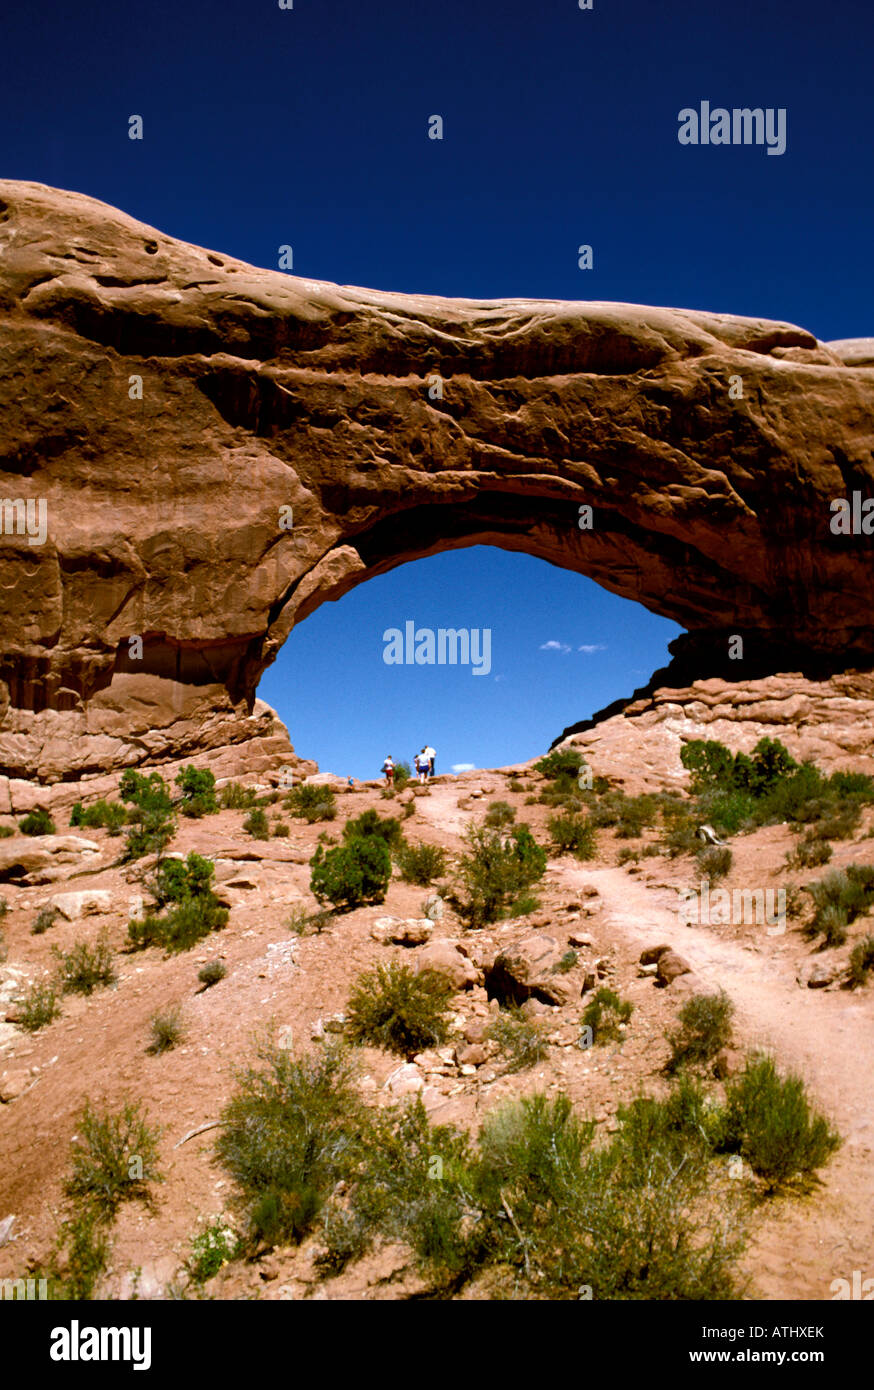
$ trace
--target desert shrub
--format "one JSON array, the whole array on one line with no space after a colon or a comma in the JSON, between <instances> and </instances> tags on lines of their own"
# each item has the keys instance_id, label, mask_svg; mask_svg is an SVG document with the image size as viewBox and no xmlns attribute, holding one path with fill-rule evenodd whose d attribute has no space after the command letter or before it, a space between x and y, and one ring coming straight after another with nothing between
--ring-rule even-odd
<instances>
[{"instance_id":1,"label":"desert shrub","mask_svg":"<svg viewBox=\"0 0 874 1390\"><path fill-rule=\"evenodd\" d=\"M500 1010L489 1024L486 1036L497 1044L506 1061L506 1070L511 1073L523 1070L548 1057L548 1045L542 1024L528 1018L518 1007L512 1005Z\"/></svg>"},{"instance_id":2,"label":"desert shrub","mask_svg":"<svg viewBox=\"0 0 874 1390\"><path fill-rule=\"evenodd\" d=\"M287 928L299 936L314 934L318 935L335 921L333 913L330 909L322 909L312 913L302 907L294 907L286 921Z\"/></svg>"},{"instance_id":3,"label":"desert shrub","mask_svg":"<svg viewBox=\"0 0 874 1390\"><path fill-rule=\"evenodd\" d=\"M584 761L582 755L575 749L560 750L556 749L534 763L534 770L549 779L553 780L563 777L572 779L576 781Z\"/></svg>"},{"instance_id":4,"label":"desert shrub","mask_svg":"<svg viewBox=\"0 0 874 1390\"><path fill-rule=\"evenodd\" d=\"M164 1181L158 1166L159 1128L150 1126L138 1103L126 1103L120 1111L94 1110L88 1102L76 1121L77 1134L72 1145L72 1173L65 1186L66 1195L84 1208L89 1208L105 1220L111 1220L122 1203L129 1200L139 1200L151 1204L150 1184Z\"/></svg>"},{"instance_id":5,"label":"desert shrub","mask_svg":"<svg viewBox=\"0 0 874 1390\"><path fill-rule=\"evenodd\" d=\"M849 982L854 988L865 984L868 975L874 968L874 935L868 934L863 939L856 943L851 952L849 962Z\"/></svg>"},{"instance_id":6,"label":"desert shrub","mask_svg":"<svg viewBox=\"0 0 874 1390\"><path fill-rule=\"evenodd\" d=\"M237 1091L222 1114L223 1125L216 1147L217 1157L239 1189L240 1202L246 1212L252 1238L272 1244L298 1240L307 1232L337 1182L353 1178L368 1137L368 1113L354 1086L349 1066L339 1049L325 1048L299 1059L268 1040L259 1044L258 1055L264 1067L249 1069L239 1080Z\"/></svg>"},{"instance_id":7,"label":"desert shrub","mask_svg":"<svg viewBox=\"0 0 874 1390\"><path fill-rule=\"evenodd\" d=\"M500 831L483 826L470 825L465 836L468 849L459 859L459 869L465 897L453 896L453 905L470 927L480 927L513 910L513 905L529 887L544 875L547 853L536 843L527 826L516 826L506 838Z\"/></svg>"},{"instance_id":8,"label":"desert shrub","mask_svg":"<svg viewBox=\"0 0 874 1390\"><path fill-rule=\"evenodd\" d=\"M219 807L215 789L215 775L208 769L197 769L192 764L180 770L175 780L182 793L181 809L184 815L194 818L199 818L218 811Z\"/></svg>"},{"instance_id":9,"label":"desert shrub","mask_svg":"<svg viewBox=\"0 0 874 1390\"><path fill-rule=\"evenodd\" d=\"M273 822L272 833L273 837L285 838L289 836L290 830L288 824L280 819Z\"/></svg>"},{"instance_id":10,"label":"desert shrub","mask_svg":"<svg viewBox=\"0 0 874 1390\"><path fill-rule=\"evenodd\" d=\"M116 982L117 976L114 965L114 956L107 931L103 929L93 947L85 942L78 942L65 953L57 947L51 948L57 963L58 979L63 992L90 995L97 987L108 987Z\"/></svg>"},{"instance_id":11,"label":"desert shrub","mask_svg":"<svg viewBox=\"0 0 874 1390\"><path fill-rule=\"evenodd\" d=\"M696 853L701 849L701 842L697 835L697 824L694 818L675 816L666 821L666 826L662 841L664 849L670 858L675 858L683 854Z\"/></svg>"},{"instance_id":12,"label":"desert shrub","mask_svg":"<svg viewBox=\"0 0 874 1390\"><path fill-rule=\"evenodd\" d=\"M175 833L175 812L169 792L163 779L156 771L147 777L128 769L122 775L119 789L121 800L130 804L128 819L132 827L127 833L124 856L128 860L154 853L160 854Z\"/></svg>"},{"instance_id":13,"label":"desert shrub","mask_svg":"<svg viewBox=\"0 0 874 1390\"><path fill-rule=\"evenodd\" d=\"M189 949L213 931L223 929L230 915L212 890L213 862L191 852L184 861L173 859L161 861L149 886L157 911L151 911L142 919L131 920L128 924L128 936L131 946L139 950L155 944L172 953Z\"/></svg>"},{"instance_id":14,"label":"desert shrub","mask_svg":"<svg viewBox=\"0 0 874 1390\"><path fill-rule=\"evenodd\" d=\"M362 973L353 987L346 1010L349 1039L354 1043L378 1046L409 1058L426 1048L445 1041L448 1035L447 1005L453 991L451 986L443 977L432 971L415 972L405 964L378 965L373 971Z\"/></svg>"},{"instance_id":15,"label":"desert shrub","mask_svg":"<svg viewBox=\"0 0 874 1390\"><path fill-rule=\"evenodd\" d=\"M347 843L355 839L374 836L384 841L390 849L397 849L403 842L402 826L399 819L394 817L381 817L374 809L370 808L356 818L348 821L343 830L343 838Z\"/></svg>"},{"instance_id":16,"label":"desert shrub","mask_svg":"<svg viewBox=\"0 0 874 1390\"><path fill-rule=\"evenodd\" d=\"M516 794L524 792L525 788L524 783L517 778L510 778L507 788L508 792Z\"/></svg>"},{"instance_id":17,"label":"desert shrub","mask_svg":"<svg viewBox=\"0 0 874 1390\"><path fill-rule=\"evenodd\" d=\"M758 803L750 793L739 789L726 790L716 789L703 792L698 798L697 807L697 821L711 824L720 834L734 835L739 831L755 828Z\"/></svg>"},{"instance_id":18,"label":"desert shrub","mask_svg":"<svg viewBox=\"0 0 874 1390\"><path fill-rule=\"evenodd\" d=\"M446 869L446 853L440 846L404 843L397 849L395 857L402 879L406 882L423 886L429 885L436 879L443 875Z\"/></svg>"},{"instance_id":19,"label":"desert shrub","mask_svg":"<svg viewBox=\"0 0 874 1390\"><path fill-rule=\"evenodd\" d=\"M658 802L656 796L645 794L635 797L625 797L619 807L619 815L616 825L616 836L622 839L639 838L645 828L654 824L658 813Z\"/></svg>"},{"instance_id":20,"label":"desert shrub","mask_svg":"<svg viewBox=\"0 0 874 1390\"><path fill-rule=\"evenodd\" d=\"M337 811L334 791L329 786L314 784L302 784L291 791L283 802L284 807L295 817L304 819L309 823L332 821L336 818Z\"/></svg>"},{"instance_id":21,"label":"desert shrub","mask_svg":"<svg viewBox=\"0 0 874 1390\"><path fill-rule=\"evenodd\" d=\"M833 847L828 841L817 834L807 834L798 843L793 852L787 855L787 864L791 867L809 868L822 866L832 859Z\"/></svg>"},{"instance_id":22,"label":"desert shrub","mask_svg":"<svg viewBox=\"0 0 874 1390\"><path fill-rule=\"evenodd\" d=\"M17 1002L20 1026L29 1032L35 1032L51 1023L61 1012L55 985L51 980L45 978L32 982Z\"/></svg>"},{"instance_id":23,"label":"desert shrub","mask_svg":"<svg viewBox=\"0 0 874 1390\"><path fill-rule=\"evenodd\" d=\"M771 1190L798 1178L806 1178L825 1163L842 1142L825 1118L812 1109L801 1078L794 1075L779 1077L772 1058L761 1055L748 1059L744 1072L728 1084L724 1132L721 1147L727 1151L740 1153Z\"/></svg>"},{"instance_id":24,"label":"desert shrub","mask_svg":"<svg viewBox=\"0 0 874 1390\"><path fill-rule=\"evenodd\" d=\"M318 902L330 901L339 909L350 909L364 902L380 902L384 900L391 874L391 858L388 846L380 836L371 835L355 839L327 851L320 844L310 861L311 870L310 887Z\"/></svg>"},{"instance_id":25,"label":"desert shrub","mask_svg":"<svg viewBox=\"0 0 874 1390\"><path fill-rule=\"evenodd\" d=\"M23 834L30 836L55 835L55 825L50 815L46 810L40 808L28 812L19 823L19 828Z\"/></svg>"},{"instance_id":26,"label":"desert shrub","mask_svg":"<svg viewBox=\"0 0 874 1390\"><path fill-rule=\"evenodd\" d=\"M75 1209L62 1224L60 1245L63 1252L63 1277L55 1277L56 1295L66 1301L88 1301L94 1298L96 1287L108 1264L110 1247L108 1234L98 1214L90 1206L83 1209Z\"/></svg>"},{"instance_id":27,"label":"desert shrub","mask_svg":"<svg viewBox=\"0 0 874 1390\"><path fill-rule=\"evenodd\" d=\"M693 795L714 787L728 787L732 786L733 757L729 749L715 740L691 740L682 747L680 755L682 765L690 774L690 787Z\"/></svg>"},{"instance_id":28,"label":"desert shrub","mask_svg":"<svg viewBox=\"0 0 874 1390\"><path fill-rule=\"evenodd\" d=\"M185 1266L191 1279L195 1284L203 1284L213 1277L227 1264L239 1256L241 1252L241 1244L236 1233L228 1224L218 1218L208 1224L203 1231L191 1238L190 1247L191 1252Z\"/></svg>"},{"instance_id":29,"label":"desert shrub","mask_svg":"<svg viewBox=\"0 0 874 1390\"><path fill-rule=\"evenodd\" d=\"M681 1071L678 1080L664 1099L640 1095L630 1103L619 1107L617 1118L620 1124L617 1146L626 1178L634 1183L646 1182L650 1163L656 1153L674 1162L680 1162L702 1172L721 1141L724 1121L721 1107L709 1098L700 1082L685 1071Z\"/></svg>"},{"instance_id":30,"label":"desert shrub","mask_svg":"<svg viewBox=\"0 0 874 1390\"><path fill-rule=\"evenodd\" d=\"M127 822L128 814L126 808L120 803L111 803L101 798L90 806L84 808L81 802L76 802L70 812L70 827L99 828L106 828L112 836L120 834L122 828Z\"/></svg>"},{"instance_id":31,"label":"desert shrub","mask_svg":"<svg viewBox=\"0 0 874 1390\"><path fill-rule=\"evenodd\" d=\"M0 896L0 922L4 919L9 910L7 901L5 897Z\"/></svg>"},{"instance_id":32,"label":"desert shrub","mask_svg":"<svg viewBox=\"0 0 874 1390\"><path fill-rule=\"evenodd\" d=\"M734 1007L730 998L724 991L714 994L704 994L691 997L680 1010L678 1015L679 1029L665 1034L673 1049L666 1069L671 1073L688 1064L695 1065L710 1062L731 1041Z\"/></svg>"},{"instance_id":33,"label":"desert shrub","mask_svg":"<svg viewBox=\"0 0 874 1390\"><path fill-rule=\"evenodd\" d=\"M266 813L261 807L254 807L242 821L242 829L254 839L265 840L270 838L270 828Z\"/></svg>"},{"instance_id":34,"label":"desert shrub","mask_svg":"<svg viewBox=\"0 0 874 1390\"><path fill-rule=\"evenodd\" d=\"M60 915L59 909L51 905L47 905L40 910L34 920L31 930L31 934L38 935L43 934L51 928Z\"/></svg>"},{"instance_id":35,"label":"desert shrub","mask_svg":"<svg viewBox=\"0 0 874 1390\"><path fill-rule=\"evenodd\" d=\"M617 865L622 866L628 863L639 863L641 856L640 851L627 846L620 849L617 858Z\"/></svg>"},{"instance_id":36,"label":"desert shrub","mask_svg":"<svg viewBox=\"0 0 874 1390\"><path fill-rule=\"evenodd\" d=\"M226 977L227 973L227 968L223 961L217 959L205 963L198 972L198 979L205 988L210 988Z\"/></svg>"},{"instance_id":37,"label":"desert shrub","mask_svg":"<svg viewBox=\"0 0 874 1390\"><path fill-rule=\"evenodd\" d=\"M180 1006L176 1005L156 1012L150 1019L150 1041L146 1051L153 1055L159 1055L174 1048L183 1039L184 1033Z\"/></svg>"},{"instance_id":38,"label":"desert shrub","mask_svg":"<svg viewBox=\"0 0 874 1390\"><path fill-rule=\"evenodd\" d=\"M592 858L596 849L594 826L591 819L586 816L571 814L559 814L548 817L548 832L553 842L561 852L571 851L580 861Z\"/></svg>"},{"instance_id":39,"label":"desert shrub","mask_svg":"<svg viewBox=\"0 0 874 1390\"><path fill-rule=\"evenodd\" d=\"M502 829L512 824L516 816L516 809L504 801L499 800L491 803L484 818L484 824L492 828Z\"/></svg>"},{"instance_id":40,"label":"desert shrub","mask_svg":"<svg viewBox=\"0 0 874 1390\"><path fill-rule=\"evenodd\" d=\"M579 962L579 957L577 951L571 948L567 950L553 968L553 973L566 973L573 969Z\"/></svg>"},{"instance_id":41,"label":"desert shrub","mask_svg":"<svg viewBox=\"0 0 874 1390\"><path fill-rule=\"evenodd\" d=\"M848 865L845 870L832 870L810 888L815 910L809 929L811 935L823 931L828 946L840 946L846 941L846 927L859 916L866 912L874 901L874 867L866 865Z\"/></svg>"},{"instance_id":42,"label":"desert shrub","mask_svg":"<svg viewBox=\"0 0 874 1390\"><path fill-rule=\"evenodd\" d=\"M0 824L0 839L5 838L9 838L15 835L15 827L4 824Z\"/></svg>"},{"instance_id":43,"label":"desert shrub","mask_svg":"<svg viewBox=\"0 0 874 1390\"><path fill-rule=\"evenodd\" d=\"M233 780L220 789L219 800L221 809L250 809L255 805L256 793L252 787L245 787Z\"/></svg>"},{"instance_id":44,"label":"desert shrub","mask_svg":"<svg viewBox=\"0 0 874 1390\"><path fill-rule=\"evenodd\" d=\"M412 779L413 774L410 763L406 761L401 761L394 764L394 786L398 791L402 791Z\"/></svg>"},{"instance_id":45,"label":"desert shrub","mask_svg":"<svg viewBox=\"0 0 874 1390\"><path fill-rule=\"evenodd\" d=\"M697 853L697 865L702 876L712 882L716 882L730 872L733 857L731 849L725 846L708 845Z\"/></svg>"},{"instance_id":46,"label":"desert shrub","mask_svg":"<svg viewBox=\"0 0 874 1390\"><path fill-rule=\"evenodd\" d=\"M320 1227L321 1247L314 1259L314 1264L321 1274L337 1275L352 1261L364 1254L371 1240L371 1230L365 1217L358 1211L344 1204L343 1197L335 1200L332 1194L320 1212Z\"/></svg>"},{"instance_id":47,"label":"desert shrub","mask_svg":"<svg viewBox=\"0 0 874 1390\"><path fill-rule=\"evenodd\" d=\"M594 995L583 1012L581 1022L584 1029L591 1029L592 1039L596 1045L622 1038L619 1024L627 1024L633 1011L633 1003L624 1000L610 988L602 987Z\"/></svg>"}]
</instances>

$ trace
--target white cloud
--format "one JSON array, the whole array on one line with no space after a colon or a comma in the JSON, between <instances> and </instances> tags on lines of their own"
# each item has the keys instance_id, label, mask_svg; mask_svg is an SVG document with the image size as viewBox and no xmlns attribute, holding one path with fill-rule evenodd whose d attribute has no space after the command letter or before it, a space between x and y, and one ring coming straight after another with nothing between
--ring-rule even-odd
<instances>
[{"instance_id":1,"label":"white cloud","mask_svg":"<svg viewBox=\"0 0 874 1390\"><path fill-rule=\"evenodd\" d=\"M599 644L583 644L577 650L583 653L589 655L605 650L607 646Z\"/></svg>"},{"instance_id":2,"label":"white cloud","mask_svg":"<svg viewBox=\"0 0 874 1390\"><path fill-rule=\"evenodd\" d=\"M550 640L541 645L539 649L545 651L558 651L565 655L571 651L571 647L555 640Z\"/></svg>"},{"instance_id":3,"label":"white cloud","mask_svg":"<svg viewBox=\"0 0 874 1390\"><path fill-rule=\"evenodd\" d=\"M469 763L452 764L452 770L454 773L458 773L476 770L476 765Z\"/></svg>"}]
</instances>

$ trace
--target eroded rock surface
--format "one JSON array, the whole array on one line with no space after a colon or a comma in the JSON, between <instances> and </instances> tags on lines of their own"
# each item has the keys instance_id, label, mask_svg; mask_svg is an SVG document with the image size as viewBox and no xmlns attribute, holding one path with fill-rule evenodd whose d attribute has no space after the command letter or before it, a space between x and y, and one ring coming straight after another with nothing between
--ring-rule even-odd
<instances>
[{"instance_id":1,"label":"eroded rock surface","mask_svg":"<svg viewBox=\"0 0 874 1390\"><path fill-rule=\"evenodd\" d=\"M870 340L825 345L799 326L713 313L587 302L450 300L309 282L175 240L96 200L32 183L0 182L0 455L4 499L46 503L44 542L10 521L0 531L0 773L45 781L243 743L258 681L296 621L363 580L413 558L479 542L524 551L583 574L698 633L745 633L766 649L772 638L820 653L874 654L868 536L833 536L829 502L872 484L874 377ZM593 507L592 530L578 527L581 505ZM732 376L742 382L742 398L728 395Z\"/></svg>"}]
</instances>

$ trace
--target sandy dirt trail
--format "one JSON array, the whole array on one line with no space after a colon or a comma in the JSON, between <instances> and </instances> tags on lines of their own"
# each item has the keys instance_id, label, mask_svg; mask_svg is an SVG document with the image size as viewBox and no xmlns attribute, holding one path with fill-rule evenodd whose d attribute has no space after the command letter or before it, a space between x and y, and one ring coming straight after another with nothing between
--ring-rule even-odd
<instances>
[{"instance_id":1,"label":"sandy dirt trail","mask_svg":"<svg viewBox=\"0 0 874 1390\"><path fill-rule=\"evenodd\" d=\"M711 929L683 923L677 914L675 890L648 885L618 868L578 868L563 862L553 870L572 889L591 883L601 894L605 932L619 934L643 947L668 941L683 955L706 984L726 989L736 1008L736 1033L746 1048L763 1047L771 1051L782 1068L801 1073L811 1093L843 1136L844 1144L823 1171L823 1186L805 1201L779 1202L751 1244L749 1263L759 1293L766 1298L830 1299L832 1279L852 1279L853 1270L861 1270L863 1280L874 1276L874 1000L871 993L801 989L795 978L795 962L774 937L758 948L721 939Z\"/></svg>"}]
</instances>

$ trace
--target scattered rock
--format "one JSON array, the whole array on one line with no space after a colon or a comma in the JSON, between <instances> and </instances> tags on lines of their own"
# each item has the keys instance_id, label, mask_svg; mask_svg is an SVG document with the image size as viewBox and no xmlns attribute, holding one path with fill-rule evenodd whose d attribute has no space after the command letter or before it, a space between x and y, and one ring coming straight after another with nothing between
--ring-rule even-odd
<instances>
[{"instance_id":1,"label":"scattered rock","mask_svg":"<svg viewBox=\"0 0 874 1390\"><path fill-rule=\"evenodd\" d=\"M390 1074L384 1086L391 1094L400 1096L417 1093L424 1088L424 1080L417 1066L412 1062L403 1064Z\"/></svg>"},{"instance_id":2,"label":"scattered rock","mask_svg":"<svg viewBox=\"0 0 874 1390\"><path fill-rule=\"evenodd\" d=\"M423 911L426 917L433 922L438 922L443 920L445 909L445 904L443 898L438 894L433 894L427 898L423 906Z\"/></svg>"},{"instance_id":3,"label":"scattered rock","mask_svg":"<svg viewBox=\"0 0 874 1390\"><path fill-rule=\"evenodd\" d=\"M573 932L568 935L567 939L569 946L576 948L594 948L596 944L593 937L590 934L584 933Z\"/></svg>"},{"instance_id":4,"label":"scattered rock","mask_svg":"<svg viewBox=\"0 0 874 1390\"><path fill-rule=\"evenodd\" d=\"M466 1066L475 1068L484 1064L489 1059L490 1050L484 1043L480 1042L466 1045L457 1049L455 1059L463 1073Z\"/></svg>"},{"instance_id":5,"label":"scattered rock","mask_svg":"<svg viewBox=\"0 0 874 1390\"><path fill-rule=\"evenodd\" d=\"M824 988L833 983L840 975L841 969L837 962L833 960L821 959L816 961L804 963L798 973L797 978L799 983L813 989Z\"/></svg>"},{"instance_id":6,"label":"scattered rock","mask_svg":"<svg viewBox=\"0 0 874 1390\"><path fill-rule=\"evenodd\" d=\"M484 1042L489 1024L487 1018L475 1018L467 1021L464 1026L463 1033L466 1043L473 1044Z\"/></svg>"},{"instance_id":7,"label":"scattered rock","mask_svg":"<svg viewBox=\"0 0 874 1390\"><path fill-rule=\"evenodd\" d=\"M20 1097L30 1085L32 1079L27 1071L5 1072L0 1079L0 1103L8 1103Z\"/></svg>"}]
</instances>

